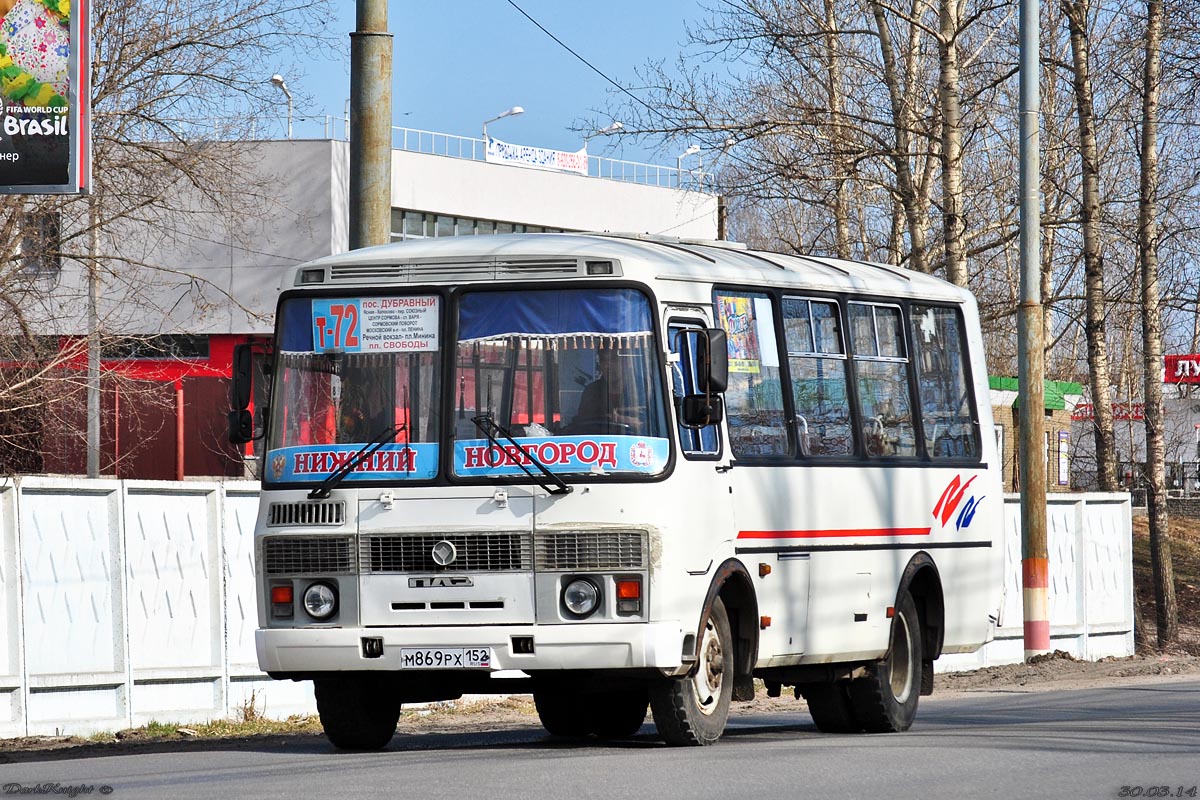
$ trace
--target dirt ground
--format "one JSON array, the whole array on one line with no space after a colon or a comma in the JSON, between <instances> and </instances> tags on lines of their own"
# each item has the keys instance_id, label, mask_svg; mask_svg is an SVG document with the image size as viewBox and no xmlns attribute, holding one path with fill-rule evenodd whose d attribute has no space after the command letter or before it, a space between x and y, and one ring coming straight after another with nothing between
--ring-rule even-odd
<instances>
[{"instance_id":1,"label":"dirt ground","mask_svg":"<svg viewBox=\"0 0 1200 800\"><path fill-rule=\"evenodd\" d=\"M1171 519L1172 548L1180 629L1178 642L1160 652L1146 645L1134 657L1082 662L1061 651L1034 659L1031 663L997 666L970 672L937 674L934 697L993 691L1039 691L1088 688L1200 676L1200 520ZM87 737L36 737L0 740L0 764L17 761L84 757L137 750L213 745L219 741L222 747L286 745L289 740L321 736L320 721L313 717L298 717L279 722L262 719L251 707L243 720L192 726L155 723L145 728ZM524 695L499 699L438 704L402 712L397 731L403 735L482 731L540 727L531 698ZM1146 518L1134 517L1134 570L1139 608L1149 636L1153 640L1155 615ZM755 701L734 704L733 715L802 711L805 706L785 689L781 698L769 698L760 686Z\"/></svg>"}]
</instances>

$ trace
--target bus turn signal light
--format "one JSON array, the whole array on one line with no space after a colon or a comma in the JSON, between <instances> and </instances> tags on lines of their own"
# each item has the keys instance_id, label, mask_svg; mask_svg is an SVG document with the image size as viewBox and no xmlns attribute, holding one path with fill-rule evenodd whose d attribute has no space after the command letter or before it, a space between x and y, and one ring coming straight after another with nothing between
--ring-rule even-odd
<instances>
[{"instance_id":1,"label":"bus turn signal light","mask_svg":"<svg viewBox=\"0 0 1200 800\"><path fill-rule=\"evenodd\" d=\"M615 585L617 601L617 609L619 613L641 613L641 578L636 579L619 579L615 581Z\"/></svg>"}]
</instances>

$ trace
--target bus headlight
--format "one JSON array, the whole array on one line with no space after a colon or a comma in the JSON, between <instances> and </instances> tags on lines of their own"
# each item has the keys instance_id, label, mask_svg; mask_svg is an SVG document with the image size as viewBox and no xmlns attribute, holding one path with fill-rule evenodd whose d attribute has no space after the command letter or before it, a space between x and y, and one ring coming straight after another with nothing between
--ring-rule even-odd
<instances>
[{"instance_id":1,"label":"bus headlight","mask_svg":"<svg viewBox=\"0 0 1200 800\"><path fill-rule=\"evenodd\" d=\"M585 578L575 578L567 583L563 590L562 597L563 605L570 614L578 618L585 618L595 612L599 606L601 597L599 588L592 580Z\"/></svg>"},{"instance_id":2,"label":"bus headlight","mask_svg":"<svg viewBox=\"0 0 1200 800\"><path fill-rule=\"evenodd\" d=\"M303 604L310 617L319 620L325 620L333 616L337 609L337 594L335 590L330 584L323 582L317 582L308 586L303 595Z\"/></svg>"}]
</instances>

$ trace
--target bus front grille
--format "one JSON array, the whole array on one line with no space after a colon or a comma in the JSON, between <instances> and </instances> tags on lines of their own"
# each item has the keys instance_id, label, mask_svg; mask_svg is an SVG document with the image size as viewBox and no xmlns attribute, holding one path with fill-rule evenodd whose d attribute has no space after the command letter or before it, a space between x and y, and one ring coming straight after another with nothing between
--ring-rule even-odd
<instances>
[{"instance_id":1,"label":"bus front grille","mask_svg":"<svg viewBox=\"0 0 1200 800\"><path fill-rule=\"evenodd\" d=\"M339 526L345 523L345 504L341 502L311 502L271 503L268 509L267 526L309 525L328 526Z\"/></svg>"},{"instance_id":2,"label":"bus front grille","mask_svg":"<svg viewBox=\"0 0 1200 800\"><path fill-rule=\"evenodd\" d=\"M536 567L539 571L563 571L641 569L646 565L646 534L640 531L559 531L555 532L538 532L535 545Z\"/></svg>"},{"instance_id":3,"label":"bus front grille","mask_svg":"<svg viewBox=\"0 0 1200 800\"><path fill-rule=\"evenodd\" d=\"M344 574L354 573L353 550L350 536L331 537L327 536L302 537L273 536L263 539L263 566L265 575Z\"/></svg>"},{"instance_id":4,"label":"bus front grille","mask_svg":"<svg viewBox=\"0 0 1200 800\"><path fill-rule=\"evenodd\" d=\"M472 534L388 534L359 536L359 563L362 573L445 572L492 572L529 570L533 567L529 534L522 532L499 532ZM454 546L454 559L441 566L433 558L434 546L445 540Z\"/></svg>"}]
</instances>

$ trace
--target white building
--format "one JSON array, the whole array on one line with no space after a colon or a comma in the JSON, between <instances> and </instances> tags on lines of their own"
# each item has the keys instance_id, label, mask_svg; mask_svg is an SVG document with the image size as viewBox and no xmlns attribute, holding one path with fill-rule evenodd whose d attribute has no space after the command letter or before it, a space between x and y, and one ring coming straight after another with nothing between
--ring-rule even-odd
<instances>
[{"instance_id":1,"label":"white building","mask_svg":"<svg viewBox=\"0 0 1200 800\"><path fill-rule=\"evenodd\" d=\"M108 352L101 371L145 382L136 395L104 402L101 473L124 478L180 479L186 476L241 475L241 461L225 440L224 397L233 344L271 334L280 279L289 266L348 250L349 143L335 139L213 143L231 176L227 185L200 190L168 187L176 212L104 230L100 251L105 257L98 314L104 334L141 337L135 346ZM484 161L483 141L397 128L391 166L392 240L513 232L598 231L649 233L690 238L717 239L718 198L697 189L704 176L678 169L589 157L589 175ZM88 270L85 263L65 259L60 268L45 278L47 309L38 326L47 336L80 337L87 335ZM14 472L75 473L84 472L83 415L67 412L38 422L44 431L40 457L6 466Z\"/></svg>"}]
</instances>

